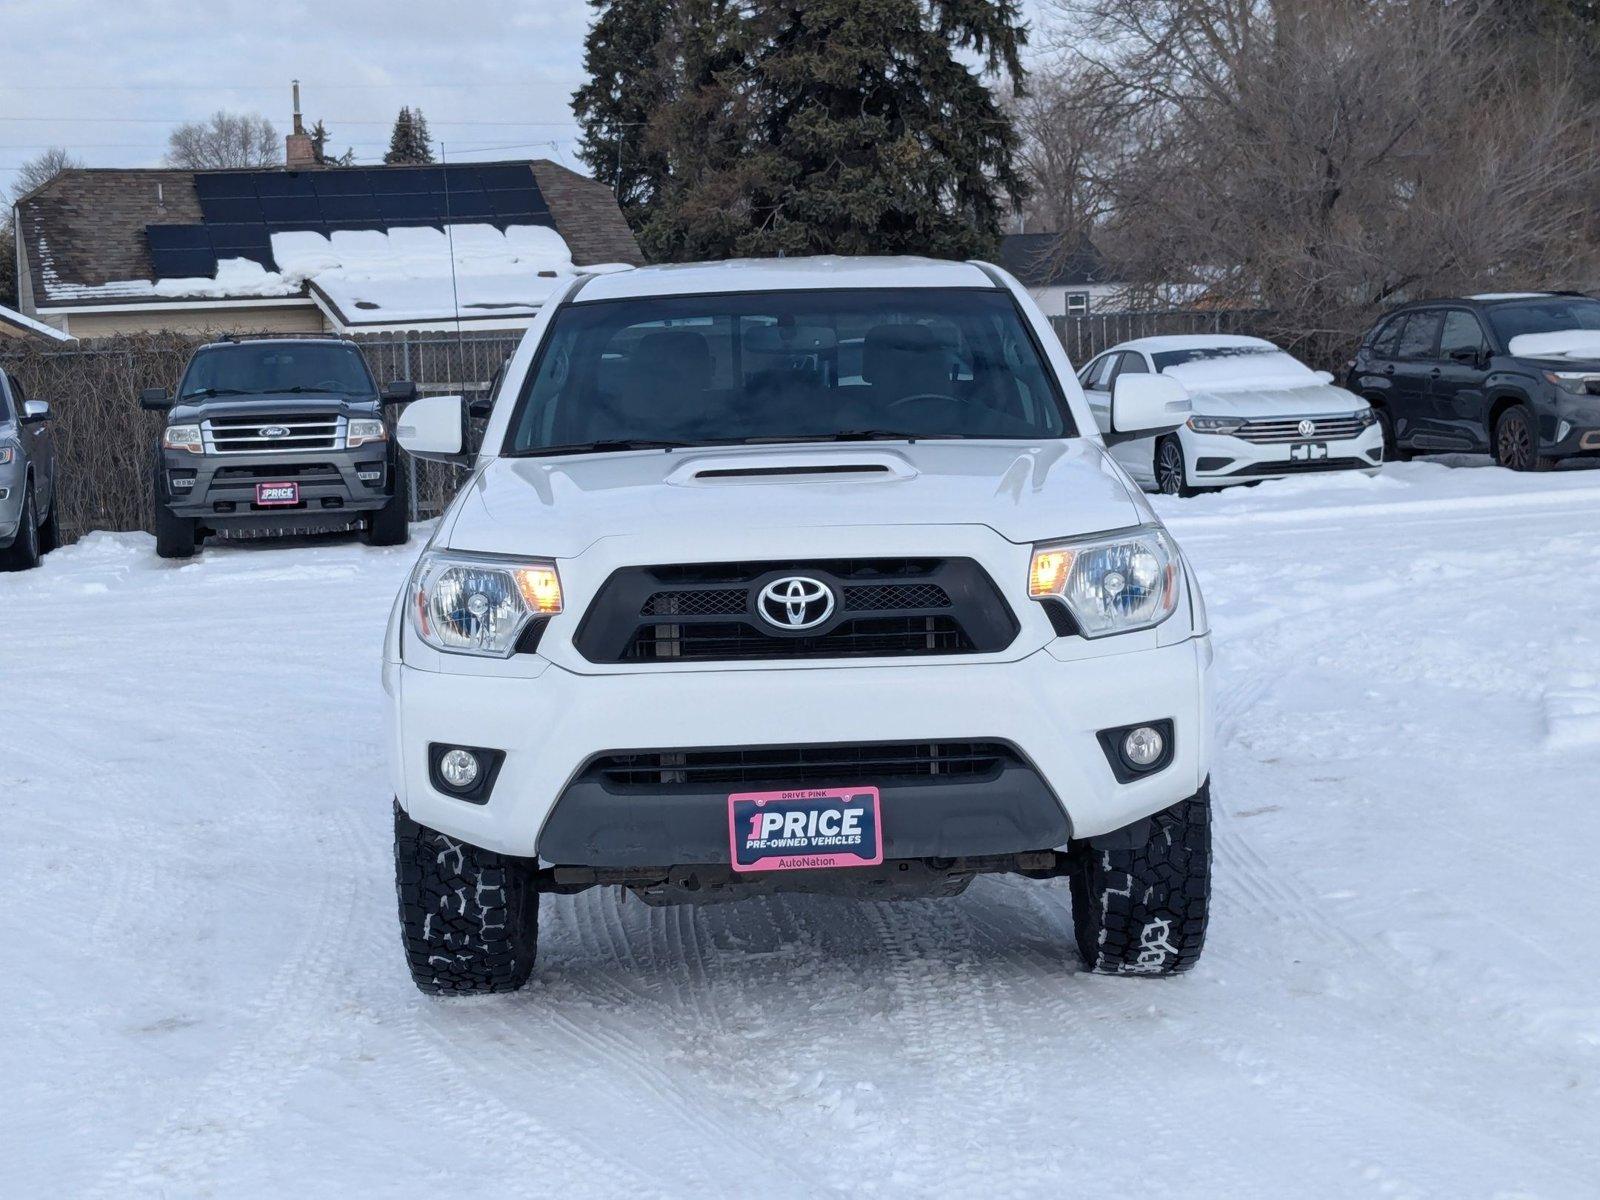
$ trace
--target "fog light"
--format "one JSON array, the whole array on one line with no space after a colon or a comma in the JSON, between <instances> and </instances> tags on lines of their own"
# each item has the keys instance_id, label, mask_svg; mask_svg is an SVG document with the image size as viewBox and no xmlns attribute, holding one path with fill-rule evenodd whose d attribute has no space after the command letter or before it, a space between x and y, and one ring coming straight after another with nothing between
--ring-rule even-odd
<instances>
[{"instance_id":1,"label":"fog light","mask_svg":"<svg viewBox=\"0 0 1600 1200\"><path fill-rule=\"evenodd\" d=\"M362 470L357 472L359 480L365 483L376 483L382 480L383 474L381 470Z\"/></svg>"},{"instance_id":2,"label":"fog light","mask_svg":"<svg viewBox=\"0 0 1600 1200\"><path fill-rule=\"evenodd\" d=\"M188 489L193 487L195 483L194 477L184 478L175 476L171 480L171 486L175 489Z\"/></svg>"},{"instance_id":3,"label":"fog light","mask_svg":"<svg viewBox=\"0 0 1600 1200\"><path fill-rule=\"evenodd\" d=\"M441 776L449 786L463 791L471 789L479 777L480 767L477 757L469 751L458 748L447 751L441 758L439 768Z\"/></svg>"},{"instance_id":4,"label":"fog light","mask_svg":"<svg viewBox=\"0 0 1600 1200\"><path fill-rule=\"evenodd\" d=\"M1128 764L1138 768L1146 768L1159 761L1165 748L1165 742L1160 732L1151 726L1140 726L1128 732L1122 742L1121 751Z\"/></svg>"}]
</instances>

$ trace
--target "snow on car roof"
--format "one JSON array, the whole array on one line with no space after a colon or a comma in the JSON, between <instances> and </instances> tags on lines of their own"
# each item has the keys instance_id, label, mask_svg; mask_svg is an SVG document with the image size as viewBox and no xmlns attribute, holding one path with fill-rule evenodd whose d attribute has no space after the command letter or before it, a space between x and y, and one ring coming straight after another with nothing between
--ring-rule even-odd
<instances>
[{"instance_id":1,"label":"snow on car roof","mask_svg":"<svg viewBox=\"0 0 1600 1200\"><path fill-rule=\"evenodd\" d=\"M1110 348L1114 350L1134 350L1152 353L1210 348L1259 347L1265 349L1278 349L1272 342L1250 336L1222 334L1194 334L1150 336L1126 341Z\"/></svg>"},{"instance_id":2,"label":"snow on car roof","mask_svg":"<svg viewBox=\"0 0 1600 1200\"><path fill-rule=\"evenodd\" d=\"M993 288L996 282L977 264L908 256L894 257L817 256L775 259L735 259L727 261L656 265L594 278L578 295L576 302L658 296L754 291L894 287L946 287Z\"/></svg>"}]
</instances>

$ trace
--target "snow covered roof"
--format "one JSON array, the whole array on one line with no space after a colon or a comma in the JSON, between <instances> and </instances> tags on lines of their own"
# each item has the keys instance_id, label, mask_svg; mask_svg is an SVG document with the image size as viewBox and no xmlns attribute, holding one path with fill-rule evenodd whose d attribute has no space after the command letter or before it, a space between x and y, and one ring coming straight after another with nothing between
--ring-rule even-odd
<instances>
[{"instance_id":1,"label":"snow covered roof","mask_svg":"<svg viewBox=\"0 0 1600 1200\"><path fill-rule=\"evenodd\" d=\"M1114 350L1135 350L1152 353L1211 348L1256 347L1268 349L1276 349L1273 343L1260 338L1240 335L1220 334L1195 334L1191 335L1170 335L1152 336L1126 341L1115 346Z\"/></svg>"},{"instance_id":2,"label":"snow covered roof","mask_svg":"<svg viewBox=\"0 0 1600 1200\"><path fill-rule=\"evenodd\" d=\"M517 162L274 171L70 170L18 200L19 256L25 274L23 307L32 312L158 304L169 309L190 300L200 307L280 298L287 302L350 306L352 317L379 309L454 319L453 299L465 274L484 277L462 292L462 316L493 309L527 315L552 288L545 270L603 269L607 264L639 264L643 259L609 188L553 162L525 159ZM429 284L450 261L430 246L448 241L440 214L449 214L457 242L457 287L443 291ZM275 257L285 244L300 255L288 263ZM525 228L553 236L536 248ZM377 294L378 278L406 287ZM308 252L322 264L314 272L305 266Z\"/></svg>"},{"instance_id":3,"label":"snow covered roof","mask_svg":"<svg viewBox=\"0 0 1600 1200\"><path fill-rule=\"evenodd\" d=\"M815 256L765 259L741 259L651 266L595 280L581 292L581 301L651 296L706 294L725 292L825 288L931 287L994 288L994 282L983 269L975 264L911 256Z\"/></svg>"}]
</instances>

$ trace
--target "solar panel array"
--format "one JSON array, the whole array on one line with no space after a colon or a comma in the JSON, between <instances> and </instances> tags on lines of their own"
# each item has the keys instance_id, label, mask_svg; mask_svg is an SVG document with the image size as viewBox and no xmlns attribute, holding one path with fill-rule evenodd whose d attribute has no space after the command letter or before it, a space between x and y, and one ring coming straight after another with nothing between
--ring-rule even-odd
<instances>
[{"instance_id":1,"label":"solar panel array","mask_svg":"<svg viewBox=\"0 0 1600 1200\"><path fill-rule=\"evenodd\" d=\"M529 166L517 164L463 164L408 168L342 168L308 171L225 172L196 174L194 181L204 224L147 226L152 265L158 278L212 277L221 258L247 258L273 270L270 234L285 231L386 230L392 227L484 223L503 229L509 225L555 225Z\"/></svg>"}]
</instances>

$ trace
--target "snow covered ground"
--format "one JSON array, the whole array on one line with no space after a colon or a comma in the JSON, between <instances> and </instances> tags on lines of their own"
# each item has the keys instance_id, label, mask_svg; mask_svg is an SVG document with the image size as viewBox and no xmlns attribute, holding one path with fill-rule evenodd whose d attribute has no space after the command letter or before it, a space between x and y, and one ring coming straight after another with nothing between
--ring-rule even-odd
<instances>
[{"instance_id":1,"label":"snow covered ground","mask_svg":"<svg viewBox=\"0 0 1600 1200\"><path fill-rule=\"evenodd\" d=\"M545 901L541 972L518 996L439 1003L412 990L398 952L378 717L378 651L386 609L418 545L387 552L341 542L213 549L189 566L159 563L146 537L97 535L0 584L0 675L7 712L0 756L0 901L7 949L0 981L0 1196L774 1196L1580 1197L1600 1195L1600 883L1594 831L1600 798L1600 470L1523 478L1465 461L1391 466L1380 477L1291 481L1160 505L1205 581L1217 636L1220 710L1214 915L1207 955L1193 975L1166 982L1085 976L1071 951L1066 885L986 878L959 900L876 907L808 897L657 911L608 891Z\"/></svg>"}]
</instances>

